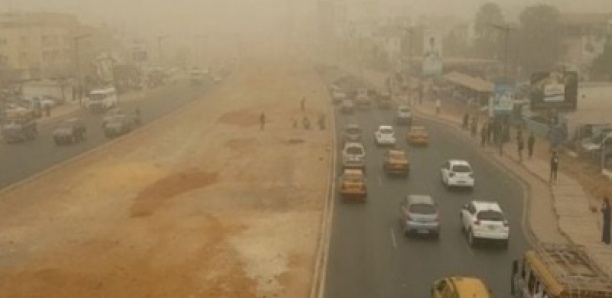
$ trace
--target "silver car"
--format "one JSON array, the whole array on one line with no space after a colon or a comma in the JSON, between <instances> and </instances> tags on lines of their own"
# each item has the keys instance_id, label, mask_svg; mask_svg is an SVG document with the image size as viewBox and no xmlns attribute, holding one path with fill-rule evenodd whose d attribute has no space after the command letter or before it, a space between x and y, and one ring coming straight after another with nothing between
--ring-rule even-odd
<instances>
[{"instance_id":1,"label":"silver car","mask_svg":"<svg viewBox=\"0 0 612 298\"><path fill-rule=\"evenodd\" d=\"M431 236L435 238L438 238L440 231L439 213L438 206L430 195L409 195L400 202L400 220L403 231L406 236L416 235Z\"/></svg>"}]
</instances>

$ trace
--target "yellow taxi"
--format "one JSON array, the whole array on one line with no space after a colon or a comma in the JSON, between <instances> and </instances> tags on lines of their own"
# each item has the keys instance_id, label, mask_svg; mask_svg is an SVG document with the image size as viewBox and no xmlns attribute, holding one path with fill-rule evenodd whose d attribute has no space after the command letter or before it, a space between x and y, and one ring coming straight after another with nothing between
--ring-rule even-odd
<instances>
[{"instance_id":1,"label":"yellow taxi","mask_svg":"<svg viewBox=\"0 0 612 298\"><path fill-rule=\"evenodd\" d=\"M426 128L422 126L412 126L409 131L407 135L407 139L408 143L415 145L428 145L429 141L429 137Z\"/></svg>"},{"instance_id":2,"label":"yellow taxi","mask_svg":"<svg viewBox=\"0 0 612 298\"><path fill-rule=\"evenodd\" d=\"M472 277L447 277L435 282L431 289L431 298L475 298L473 297L482 298L492 298L493 296L491 292L482 280Z\"/></svg>"},{"instance_id":3,"label":"yellow taxi","mask_svg":"<svg viewBox=\"0 0 612 298\"><path fill-rule=\"evenodd\" d=\"M405 175L409 175L410 169L410 163L406 153L402 150L394 149L390 149L385 152L383 163L383 168L386 174L390 174Z\"/></svg>"},{"instance_id":4,"label":"yellow taxi","mask_svg":"<svg viewBox=\"0 0 612 298\"><path fill-rule=\"evenodd\" d=\"M340 185L339 189L340 195L342 199L357 199L365 201L367 197L367 192L364 175L362 169L345 169L341 177Z\"/></svg>"}]
</instances>

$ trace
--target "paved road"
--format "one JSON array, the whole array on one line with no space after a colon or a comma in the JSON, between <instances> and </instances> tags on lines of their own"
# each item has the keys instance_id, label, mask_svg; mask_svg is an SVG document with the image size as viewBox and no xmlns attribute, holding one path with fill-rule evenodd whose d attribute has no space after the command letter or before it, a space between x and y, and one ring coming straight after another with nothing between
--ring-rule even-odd
<instances>
[{"instance_id":1,"label":"paved road","mask_svg":"<svg viewBox=\"0 0 612 298\"><path fill-rule=\"evenodd\" d=\"M32 175L60 162L82 153L109 141L103 134L101 127L102 115L93 115L85 111L80 110L74 114L65 115L49 123L40 126L38 138L30 142L15 144L0 144L0 189ZM179 82L175 84L163 86L148 92L148 96L141 100L120 102L120 106L127 111L132 111L136 106L141 110L143 125L178 108L206 93L207 87L193 87L185 82ZM52 139L52 132L60 121L76 116L81 117L85 122L88 128L85 142L64 146L56 146Z\"/></svg>"},{"instance_id":2,"label":"paved road","mask_svg":"<svg viewBox=\"0 0 612 298\"><path fill-rule=\"evenodd\" d=\"M358 298L429 297L429 288L435 280L445 276L468 275L483 278L495 293L501 297L509 295L510 266L512 261L528 248L521 226L522 208L522 192L518 184L482 157L473 147L441 125L424 119L416 119L416 123L424 124L429 130L431 144L429 148L411 148L401 141L399 146L407 150L412 163L411 176L407 179L386 177L382 171L382 158L384 150L375 147L372 134L378 125L392 123L393 111L374 110L367 112L357 112L352 116L337 115L337 127L339 132L346 123L357 123L364 129L367 154L367 185L370 197L366 204L343 204L336 198L326 279L325 298ZM460 229L459 213L460 207L471 199L495 200L500 203L510 221L511 229L511 240L508 250L484 247L471 249ZM432 195L440 205L442 232L439 240L410 239L403 237L398 223L399 213L399 200L408 193ZM449 158L469 159L474 169L477 187L472 193L463 191L446 191L440 180L439 167ZM406 128L396 128L398 139L405 134Z\"/></svg>"}]
</instances>

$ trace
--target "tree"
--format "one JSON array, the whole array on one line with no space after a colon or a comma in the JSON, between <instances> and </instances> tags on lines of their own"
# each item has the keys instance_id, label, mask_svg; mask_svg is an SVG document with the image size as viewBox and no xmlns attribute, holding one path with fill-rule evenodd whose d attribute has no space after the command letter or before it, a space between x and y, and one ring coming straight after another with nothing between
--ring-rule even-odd
<instances>
[{"instance_id":1,"label":"tree","mask_svg":"<svg viewBox=\"0 0 612 298\"><path fill-rule=\"evenodd\" d=\"M501 41L499 33L491 25L505 23L503 14L500 7L496 3L488 2L481 6L475 17L474 30L475 38L474 47L474 51L477 56L484 58L495 58L500 51L501 47L500 41Z\"/></svg>"},{"instance_id":2,"label":"tree","mask_svg":"<svg viewBox=\"0 0 612 298\"><path fill-rule=\"evenodd\" d=\"M592 66L592 74L597 77L602 77L608 79L612 78L612 43L608 42L605 47L603 52L593 61Z\"/></svg>"},{"instance_id":3,"label":"tree","mask_svg":"<svg viewBox=\"0 0 612 298\"><path fill-rule=\"evenodd\" d=\"M560 14L556 7L541 4L525 8L522 12L519 17L521 27L517 33L517 59L519 64L527 71L549 70L555 67L562 52L564 52L562 41L562 34L559 19Z\"/></svg>"}]
</instances>

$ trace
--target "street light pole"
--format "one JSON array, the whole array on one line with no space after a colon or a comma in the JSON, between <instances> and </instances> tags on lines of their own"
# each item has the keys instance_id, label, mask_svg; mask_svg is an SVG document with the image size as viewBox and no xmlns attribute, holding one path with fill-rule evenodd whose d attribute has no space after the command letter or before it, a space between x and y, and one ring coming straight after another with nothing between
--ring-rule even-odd
<instances>
[{"instance_id":1,"label":"street light pole","mask_svg":"<svg viewBox=\"0 0 612 298\"><path fill-rule=\"evenodd\" d=\"M413 71L412 66L413 46L414 44L413 39L413 35L414 31L412 27L408 27L410 28L403 28L408 34L409 41L408 52L408 74L407 78L408 82L407 82L409 90L408 91L408 101L411 106L412 104L412 76L411 76Z\"/></svg>"},{"instance_id":2,"label":"street light pole","mask_svg":"<svg viewBox=\"0 0 612 298\"><path fill-rule=\"evenodd\" d=\"M82 104L82 97L84 89L83 77L80 62L79 41L90 36L90 34L82 34L84 35L80 35L73 38L75 51L75 60L77 75L77 79L79 86L79 106L83 105Z\"/></svg>"}]
</instances>

